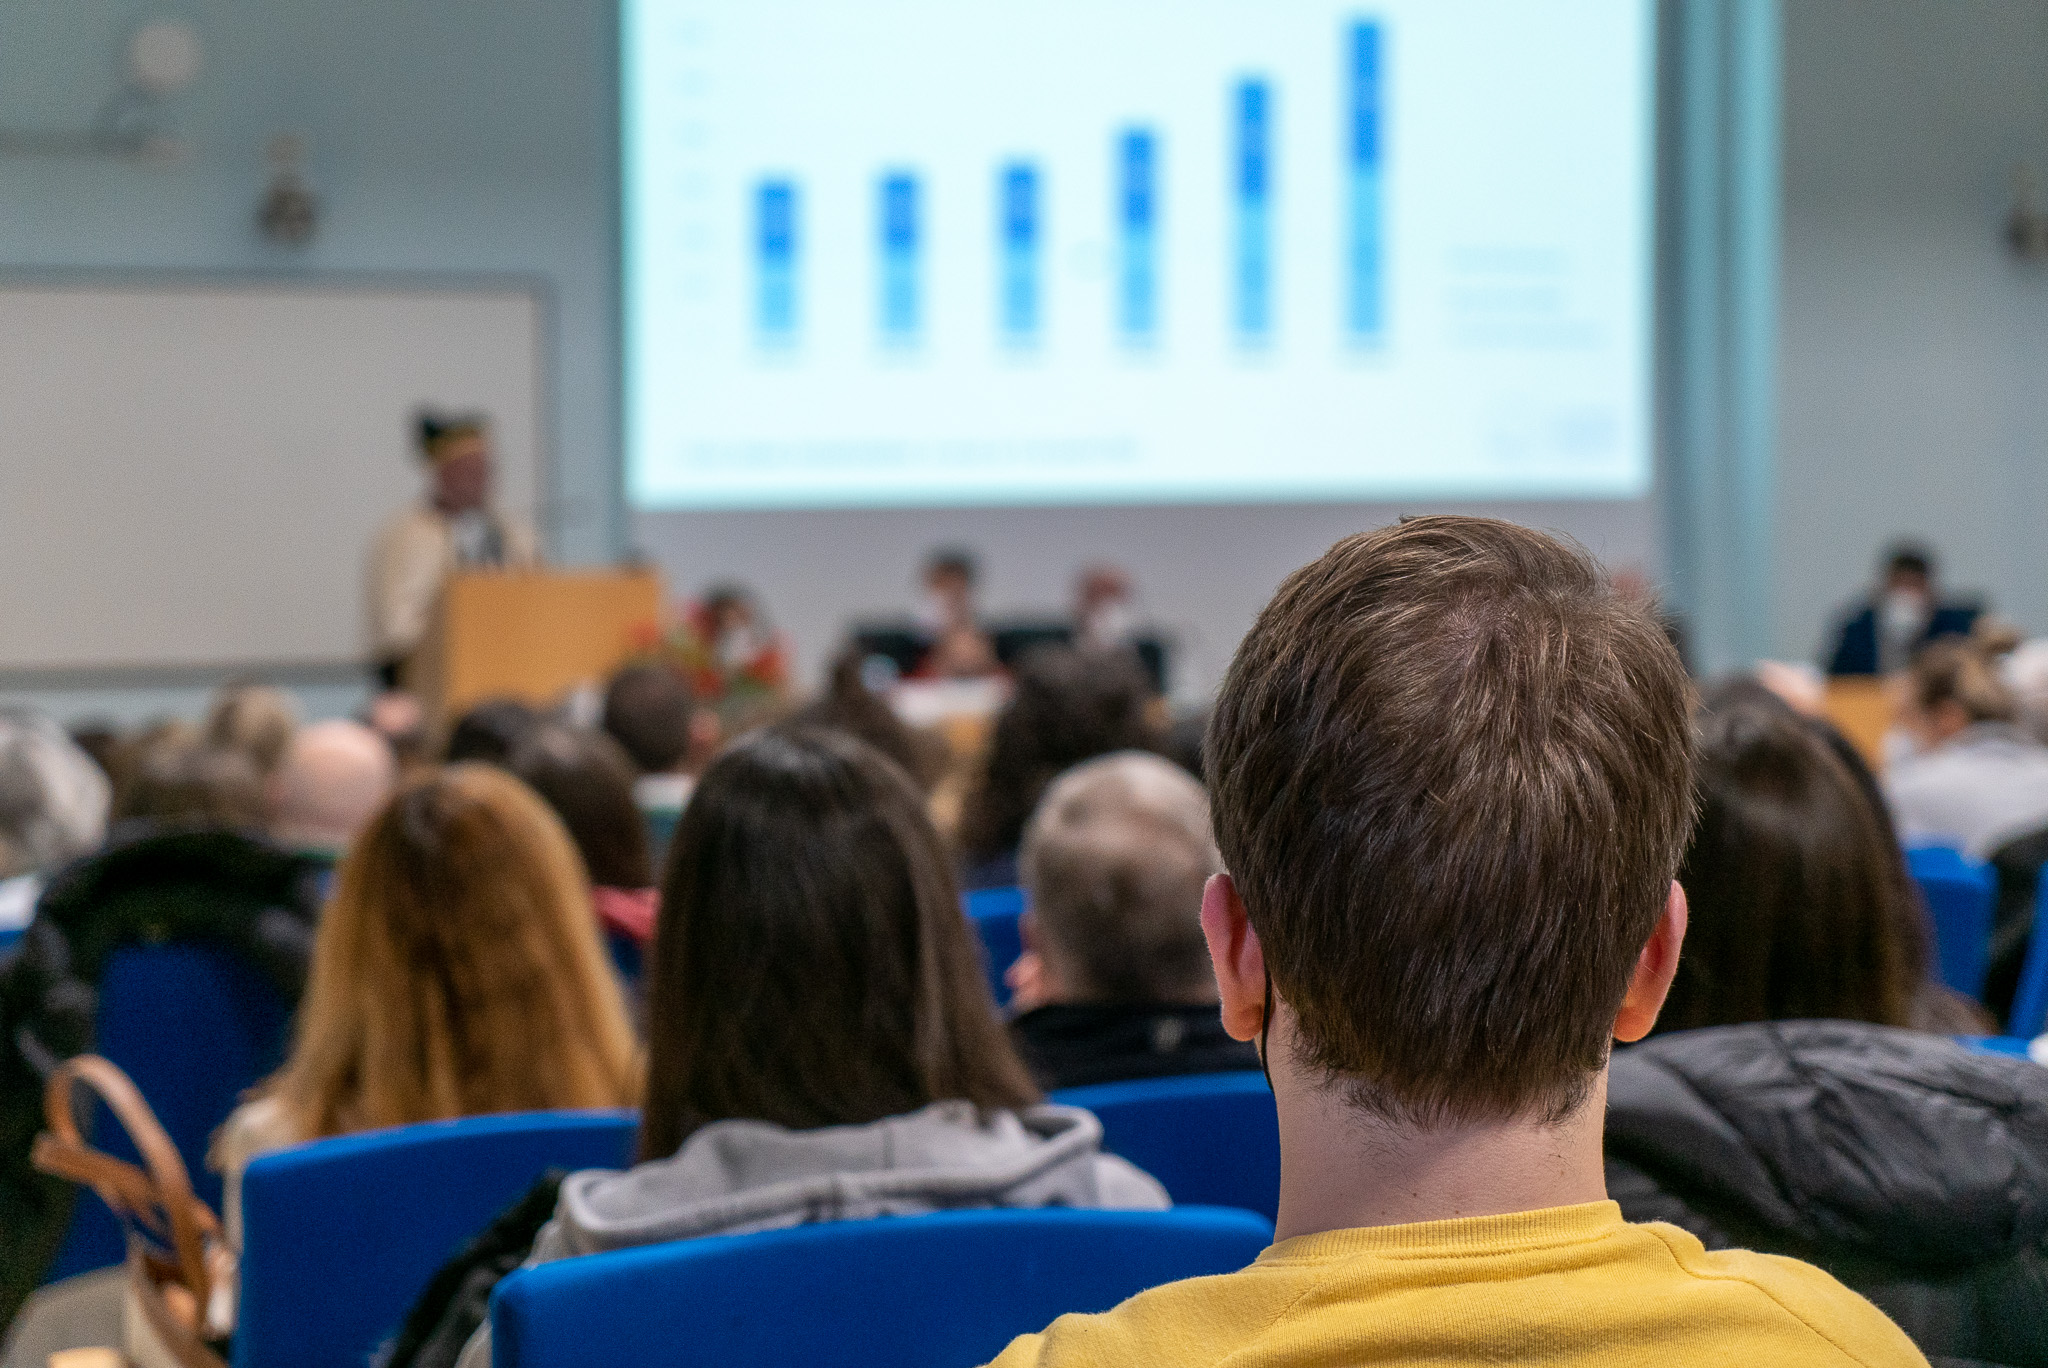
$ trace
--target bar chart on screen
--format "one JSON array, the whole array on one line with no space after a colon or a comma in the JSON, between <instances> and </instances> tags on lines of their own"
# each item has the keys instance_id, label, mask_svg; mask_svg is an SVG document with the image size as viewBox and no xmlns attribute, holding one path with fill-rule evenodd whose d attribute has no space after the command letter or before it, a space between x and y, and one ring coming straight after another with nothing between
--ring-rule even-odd
<instances>
[{"instance_id":1,"label":"bar chart on screen","mask_svg":"<svg viewBox=\"0 0 2048 1368\"><path fill-rule=\"evenodd\" d=\"M623 98L629 475L644 506L1357 497L1407 490L1636 493L1648 467L1649 0L1585 0L1563 8L1471 0L1041 0L1030 7L988 0L625 0Z\"/></svg>"}]
</instances>

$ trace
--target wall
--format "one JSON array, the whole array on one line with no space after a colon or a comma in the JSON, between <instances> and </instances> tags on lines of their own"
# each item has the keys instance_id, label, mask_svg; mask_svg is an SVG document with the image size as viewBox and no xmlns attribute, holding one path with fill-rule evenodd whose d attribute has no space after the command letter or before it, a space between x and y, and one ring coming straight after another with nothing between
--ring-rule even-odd
<instances>
[{"instance_id":1,"label":"wall","mask_svg":"<svg viewBox=\"0 0 2048 1368\"><path fill-rule=\"evenodd\" d=\"M2048 170L2048 7L2032 0L1796 0L1787 4L1780 470L1774 633L1778 653L1801 658L1814 654L1831 610L1867 580L1880 549L1895 534L1923 535L1944 552L1952 584L1987 590L1994 605L2034 633L2048 632L2048 323L2048 266L2017 263L1999 240L2016 162Z\"/></svg>"},{"instance_id":2,"label":"wall","mask_svg":"<svg viewBox=\"0 0 2048 1368\"><path fill-rule=\"evenodd\" d=\"M123 43L139 24L168 14L191 22L207 47L202 76L165 111L194 150L186 162L154 166L84 159L0 157L0 268L416 273L513 272L538 276L551 288L555 387L544 399L553 420L551 537L568 560L608 559L620 540L616 444L614 12L607 0L184 0L11 0L0 8L0 128L84 129L117 84ZM281 130L311 136L310 181L325 206L319 239L302 251L267 245L255 232L254 209L269 175L263 148ZM109 497L142 497L139 487Z\"/></svg>"}]
</instances>

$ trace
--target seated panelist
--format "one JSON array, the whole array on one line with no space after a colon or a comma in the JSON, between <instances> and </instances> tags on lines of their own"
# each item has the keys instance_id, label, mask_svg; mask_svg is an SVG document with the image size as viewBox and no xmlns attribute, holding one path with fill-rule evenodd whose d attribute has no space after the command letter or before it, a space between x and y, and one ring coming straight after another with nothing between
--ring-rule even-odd
<instances>
[{"instance_id":1,"label":"seated panelist","mask_svg":"<svg viewBox=\"0 0 2048 1368\"><path fill-rule=\"evenodd\" d=\"M418 418L418 447L431 475L426 501L394 517L380 532L369 568L369 610L371 645L378 677L388 687L397 686L402 669L422 641L437 596L446 578L456 570L531 566L538 560L536 535L524 520L492 505L494 457L486 419L479 415L447 416L424 412Z\"/></svg>"}]
</instances>

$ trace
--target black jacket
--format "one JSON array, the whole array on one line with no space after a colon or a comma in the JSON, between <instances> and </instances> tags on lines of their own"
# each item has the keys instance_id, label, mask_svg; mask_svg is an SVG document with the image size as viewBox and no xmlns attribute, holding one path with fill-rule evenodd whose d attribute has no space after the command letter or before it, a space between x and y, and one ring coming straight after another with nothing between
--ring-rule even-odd
<instances>
[{"instance_id":1,"label":"black jacket","mask_svg":"<svg viewBox=\"0 0 2048 1368\"><path fill-rule=\"evenodd\" d=\"M206 939L245 955L295 1005L304 987L326 865L313 858L290 854L244 835L214 830L163 831L138 828L119 833L115 844L59 873L44 890L31 923L0 975L0 1233L0 1326L38 1283L68 1224L74 1193L72 1185L33 1172L29 1149L41 1125L43 1081L58 1061L93 1049L98 985L109 955L123 945Z\"/></svg>"},{"instance_id":2,"label":"black jacket","mask_svg":"<svg viewBox=\"0 0 2048 1368\"><path fill-rule=\"evenodd\" d=\"M1888 1313L1936 1364L2048 1365L2048 1071L2025 1060L1974 1054L1943 1037L1856 1023L1811 1020L1722 1027L1663 1036L1616 1053L1610 1079L1606 1139L1609 1190L1631 1221L1665 1220L1690 1230L1710 1248L1742 1247L1800 1258L1823 1268Z\"/></svg>"}]
</instances>

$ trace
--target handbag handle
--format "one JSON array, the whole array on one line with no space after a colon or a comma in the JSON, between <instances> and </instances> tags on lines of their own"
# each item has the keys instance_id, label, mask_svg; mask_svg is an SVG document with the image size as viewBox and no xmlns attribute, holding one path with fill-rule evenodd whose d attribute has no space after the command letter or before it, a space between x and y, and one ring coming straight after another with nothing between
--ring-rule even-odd
<instances>
[{"instance_id":1,"label":"handbag handle","mask_svg":"<svg viewBox=\"0 0 2048 1368\"><path fill-rule=\"evenodd\" d=\"M184 1160L134 1083L118 1066L98 1055L79 1055L63 1062L49 1075L44 1098L47 1130L36 1137L31 1162L41 1171L91 1187L117 1214L127 1215L171 1245L182 1280L203 1308L208 1306L213 1289L206 1256L207 1242L219 1234L219 1223L210 1209L193 1194ZM84 1084L107 1105L133 1141L146 1169L89 1147L80 1136L72 1095L76 1084Z\"/></svg>"}]
</instances>

